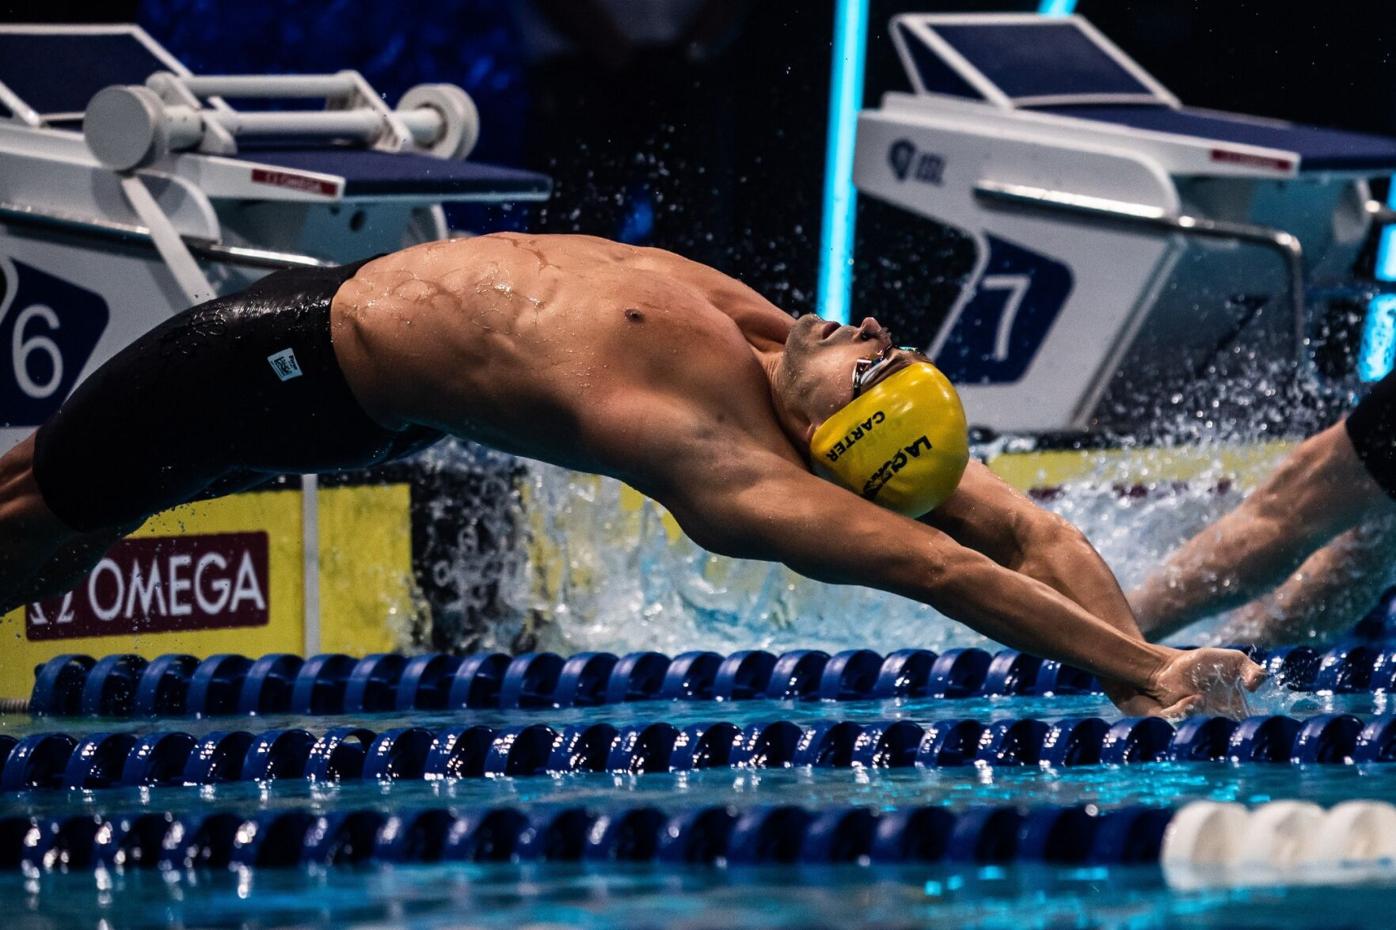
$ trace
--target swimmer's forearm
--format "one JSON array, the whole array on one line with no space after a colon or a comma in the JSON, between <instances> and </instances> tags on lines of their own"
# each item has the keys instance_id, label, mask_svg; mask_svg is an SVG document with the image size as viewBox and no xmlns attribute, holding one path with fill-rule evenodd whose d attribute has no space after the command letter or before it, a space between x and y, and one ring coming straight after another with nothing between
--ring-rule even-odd
<instances>
[{"instance_id":1,"label":"swimmer's forearm","mask_svg":"<svg viewBox=\"0 0 1396 930\"><path fill-rule=\"evenodd\" d=\"M1064 521L1056 521L1055 525L1028 541L1028 552L1017 570L1051 587L1121 632L1138 639L1143 638L1132 610L1113 572L1082 533Z\"/></svg>"},{"instance_id":2,"label":"swimmer's forearm","mask_svg":"<svg viewBox=\"0 0 1396 930\"><path fill-rule=\"evenodd\" d=\"M958 564L937 572L938 579L925 591L923 601L979 632L1010 647L1074 665L1099 676L1143 690L1150 687L1156 674L1174 651L1144 642L1138 634L1121 630L1043 582L1004 568L969 552Z\"/></svg>"},{"instance_id":3,"label":"swimmer's forearm","mask_svg":"<svg viewBox=\"0 0 1396 930\"><path fill-rule=\"evenodd\" d=\"M1027 539L1025 556L1018 568L1020 572L1049 586L1128 637L1143 640L1133 612L1114 574L1087 539L1077 528L1063 520L1055 519ZM1134 696L1128 685L1102 677L1102 685L1110 699L1119 705Z\"/></svg>"}]
</instances>

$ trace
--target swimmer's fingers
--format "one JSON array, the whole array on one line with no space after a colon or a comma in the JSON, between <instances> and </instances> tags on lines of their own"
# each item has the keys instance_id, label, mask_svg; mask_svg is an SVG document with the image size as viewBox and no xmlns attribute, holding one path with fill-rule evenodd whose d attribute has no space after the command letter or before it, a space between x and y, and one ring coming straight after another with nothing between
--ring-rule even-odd
<instances>
[{"instance_id":1,"label":"swimmer's fingers","mask_svg":"<svg viewBox=\"0 0 1396 930\"><path fill-rule=\"evenodd\" d=\"M1242 658L1234 666L1218 668L1217 677L1207 689L1208 696L1216 698L1214 712L1236 719L1251 715L1247 695L1255 691L1265 680L1265 670L1248 658Z\"/></svg>"},{"instance_id":2,"label":"swimmer's fingers","mask_svg":"<svg viewBox=\"0 0 1396 930\"><path fill-rule=\"evenodd\" d=\"M1170 706L1155 710L1152 715L1161 717L1168 720L1177 720L1200 712L1203 708L1203 698L1200 694L1183 699Z\"/></svg>"}]
</instances>

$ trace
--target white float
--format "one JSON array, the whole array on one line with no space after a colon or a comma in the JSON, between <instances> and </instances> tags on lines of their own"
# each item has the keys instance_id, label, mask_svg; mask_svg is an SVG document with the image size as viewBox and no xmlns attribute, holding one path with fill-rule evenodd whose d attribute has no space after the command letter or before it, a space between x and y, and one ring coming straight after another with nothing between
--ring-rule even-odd
<instances>
[{"instance_id":1,"label":"white float","mask_svg":"<svg viewBox=\"0 0 1396 930\"><path fill-rule=\"evenodd\" d=\"M1196 800L1184 806L1175 815L1165 832L1161 854L1161 863L1169 886L1184 890L1229 885L1235 867L1243 852L1242 841L1249 822L1249 813L1242 804Z\"/></svg>"}]
</instances>

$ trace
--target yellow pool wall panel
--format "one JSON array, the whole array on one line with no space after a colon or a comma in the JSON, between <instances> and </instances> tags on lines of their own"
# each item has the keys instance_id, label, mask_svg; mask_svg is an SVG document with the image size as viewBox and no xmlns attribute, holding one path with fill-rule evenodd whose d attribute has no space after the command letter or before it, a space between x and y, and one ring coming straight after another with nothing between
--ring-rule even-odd
<instances>
[{"instance_id":1,"label":"yellow pool wall panel","mask_svg":"<svg viewBox=\"0 0 1396 930\"><path fill-rule=\"evenodd\" d=\"M303 654L306 646L302 493L297 489L245 493L185 505L154 516L133 533L132 538L262 532L268 539L267 624L256 626L36 640L27 639L23 607L0 618L0 697L24 698L31 692L34 668L55 655L70 653L98 656L128 652L149 658L168 653L186 653L201 657L227 652L253 656L276 652ZM319 540L319 651L338 651L356 655L392 649L405 625L402 614L413 606L409 485L403 483L322 488L317 493Z\"/></svg>"}]
</instances>

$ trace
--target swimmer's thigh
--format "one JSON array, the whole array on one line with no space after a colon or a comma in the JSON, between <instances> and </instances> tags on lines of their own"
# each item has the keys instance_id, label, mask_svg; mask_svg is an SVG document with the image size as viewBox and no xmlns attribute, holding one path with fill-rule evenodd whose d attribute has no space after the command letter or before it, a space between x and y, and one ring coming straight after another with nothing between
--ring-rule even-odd
<instances>
[{"instance_id":1,"label":"swimmer's thigh","mask_svg":"<svg viewBox=\"0 0 1396 930\"><path fill-rule=\"evenodd\" d=\"M213 378L217 351L211 340L187 339L190 328L197 326L203 308L197 307L160 325L116 354L84 380L35 436L34 478L49 509L71 529L81 532L136 525L150 515L194 496L223 473L225 465L219 439L220 428L236 400Z\"/></svg>"}]
</instances>

